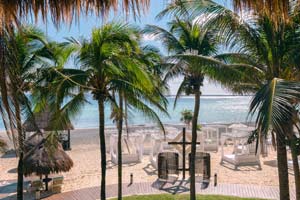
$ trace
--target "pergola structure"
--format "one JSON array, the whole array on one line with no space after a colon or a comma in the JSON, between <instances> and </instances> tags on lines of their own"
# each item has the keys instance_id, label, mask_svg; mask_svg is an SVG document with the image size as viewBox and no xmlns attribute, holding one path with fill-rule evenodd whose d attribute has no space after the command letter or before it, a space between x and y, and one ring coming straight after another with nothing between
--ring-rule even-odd
<instances>
[{"instance_id":1,"label":"pergola structure","mask_svg":"<svg viewBox=\"0 0 300 200\"><path fill-rule=\"evenodd\" d=\"M46 109L45 111L37 113L34 115L34 119L28 119L24 122L23 127L23 128L25 132L25 140L26 138L26 132L37 132L37 126L39 130L48 131L67 131L67 135L63 134L60 134L60 140L62 144L64 150L69 150L71 149L70 140L70 131L75 129L74 128L70 121L69 123L65 125L66 124L62 125L59 129L51 127L52 114L49 110Z\"/></svg>"}]
</instances>

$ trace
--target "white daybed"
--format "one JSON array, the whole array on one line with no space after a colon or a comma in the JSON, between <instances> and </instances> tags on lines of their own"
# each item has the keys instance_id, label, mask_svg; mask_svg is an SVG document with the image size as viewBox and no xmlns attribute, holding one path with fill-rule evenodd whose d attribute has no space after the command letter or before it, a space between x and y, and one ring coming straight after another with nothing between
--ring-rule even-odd
<instances>
[{"instance_id":1,"label":"white daybed","mask_svg":"<svg viewBox=\"0 0 300 200\"><path fill-rule=\"evenodd\" d=\"M122 137L122 164L139 163L141 162L143 154L142 148L143 143L142 140L142 136L129 136L129 138L126 137ZM118 158L117 153L118 155L118 150L117 146L118 138L117 136L111 136L110 145L110 150L111 160L114 164L118 164Z\"/></svg>"}]
</instances>

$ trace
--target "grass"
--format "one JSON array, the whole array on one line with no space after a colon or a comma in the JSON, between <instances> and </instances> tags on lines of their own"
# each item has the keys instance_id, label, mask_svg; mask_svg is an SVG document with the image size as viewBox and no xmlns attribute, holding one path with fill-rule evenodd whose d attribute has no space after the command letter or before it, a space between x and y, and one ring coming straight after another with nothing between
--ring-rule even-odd
<instances>
[{"instance_id":1,"label":"grass","mask_svg":"<svg viewBox=\"0 0 300 200\"><path fill-rule=\"evenodd\" d=\"M187 200L189 199L189 195L174 195L166 194L162 194L160 195L146 195L132 196L124 197L123 200L163 200ZM197 200L260 200L256 198L242 198L230 196L211 195L197 195ZM114 199L112 200L117 200L115 199Z\"/></svg>"}]
</instances>

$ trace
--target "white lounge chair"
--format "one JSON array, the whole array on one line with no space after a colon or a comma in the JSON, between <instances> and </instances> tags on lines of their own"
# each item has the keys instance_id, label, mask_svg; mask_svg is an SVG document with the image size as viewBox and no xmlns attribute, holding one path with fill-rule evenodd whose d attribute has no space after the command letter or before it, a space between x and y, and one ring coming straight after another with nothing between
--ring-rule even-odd
<instances>
[{"instance_id":1,"label":"white lounge chair","mask_svg":"<svg viewBox=\"0 0 300 200\"><path fill-rule=\"evenodd\" d=\"M129 138L125 137L122 137L122 164L139 163L141 162L143 154L142 147L143 143L142 140L142 136L130 136ZM118 162L118 155L117 157L118 151L117 143L118 137L116 136L111 136L110 141L110 147L111 161L115 164L119 163Z\"/></svg>"},{"instance_id":2,"label":"white lounge chair","mask_svg":"<svg viewBox=\"0 0 300 200\"><path fill-rule=\"evenodd\" d=\"M233 165L235 169L238 169L239 166L258 166L259 169L261 169L260 156L260 145L258 145L257 153L256 150L256 144L254 143L240 146L242 147L240 148L235 148L232 154L224 154L224 149L223 149L225 141L229 138L222 137L222 153L221 164L222 164L225 162L229 163Z\"/></svg>"}]
</instances>

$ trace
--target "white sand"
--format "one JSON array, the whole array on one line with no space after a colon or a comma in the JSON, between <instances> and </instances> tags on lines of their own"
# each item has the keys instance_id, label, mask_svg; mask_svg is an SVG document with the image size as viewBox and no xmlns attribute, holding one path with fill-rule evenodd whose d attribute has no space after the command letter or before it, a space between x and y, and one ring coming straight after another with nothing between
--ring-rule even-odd
<instances>
[{"instance_id":1,"label":"white sand","mask_svg":"<svg viewBox=\"0 0 300 200\"><path fill-rule=\"evenodd\" d=\"M100 178L101 172L99 142L98 134L96 129L81 129L72 132L71 143L72 150L67 152L73 160L74 166L69 172L61 174L65 177L65 181L63 191L68 191L100 185ZM221 183L246 184L250 184L270 186L278 186L278 176L276 164L276 152L270 151L267 158L261 158L262 170L258 170L257 167L240 167L238 171L234 170L233 166L227 164L223 166L219 164L221 156L220 150L218 153L211 152L211 171L212 177L216 172L218 175L218 182ZM157 172L150 166L148 156L144 156L143 162L131 166L127 165L123 166L123 183L129 183L130 179L130 174L134 173L134 182L144 182L148 181L153 182L157 179ZM16 180L17 176L16 172L17 160L15 157L10 158L0 157L0 181L9 180ZM107 176L106 180L108 185L117 183L117 166L111 163L109 154L107 154L108 162ZM293 171L289 169L290 180L291 187L294 183ZM227 151L231 151L232 147L227 149ZM33 177L26 179L32 179Z\"/></svg>"}]
</instances>

